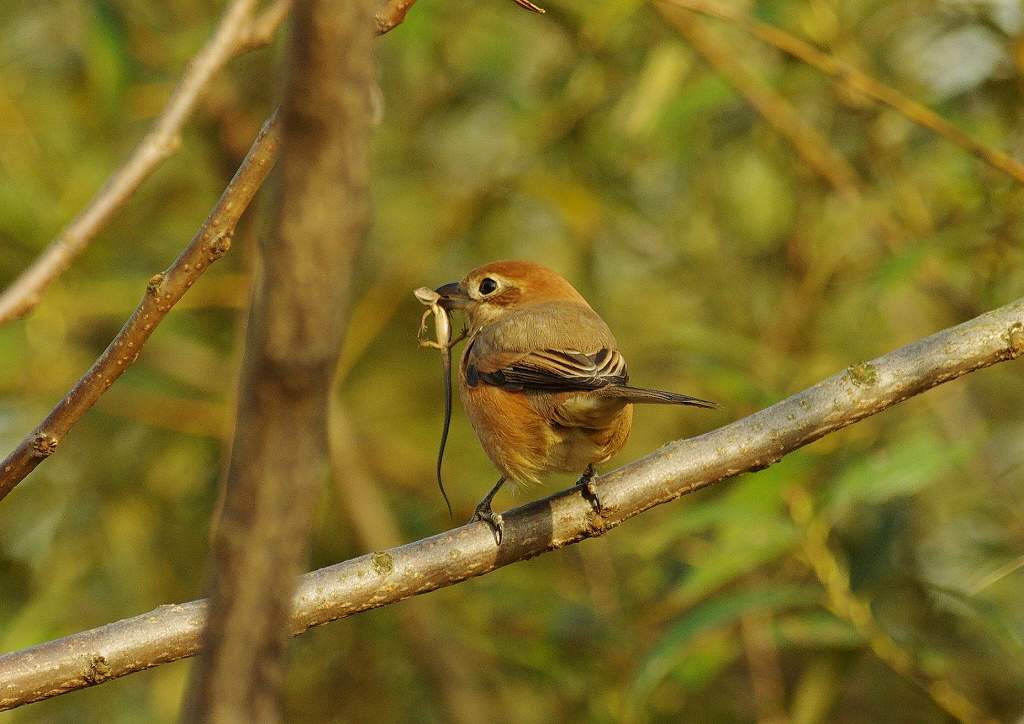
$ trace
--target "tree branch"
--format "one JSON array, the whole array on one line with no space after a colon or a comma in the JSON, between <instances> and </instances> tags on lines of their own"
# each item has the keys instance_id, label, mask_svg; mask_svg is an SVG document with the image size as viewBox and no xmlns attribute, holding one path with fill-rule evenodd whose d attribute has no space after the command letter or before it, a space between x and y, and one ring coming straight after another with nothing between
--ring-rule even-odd
<instances>
[{"instance_id":1,"label":"tree branch","mask_svg":"<svg viewBox=\"0 0 1024 724\"><path fill-rule=\"evenodd\" d=\"M151 277L145 294L135 310L102 354L41 423L0 464L0 501L40 463L55 452L68 431L96 402L135 360L155 328L209 266L228 251L236 225L273 166L280 141L275 113L265 123L238 170L216 204L191 241L167 270Z\"/></svg>"},{"instance_id":2,"label":"tree branch","mask_svg":"<svg viewBox=\"0 0 1024 724\"><path fill-rule=\"evenodd\" d=\"M879 81L862 71L846 64L819 50L809 43L771 25L758 21L740 10L713 0L652 0L656 5L684 9L735 23L762 41L815 68L826 75L871 99L896 111L914 123L930 130L973 154L992 167L1007 174L1019 182L1024 183L1024 165L1004 152L985 145L925 106L907 97L895 89Z\"/></svg>"},{"instance_id":3,"label":"tree branch","mask_svg":"<svg viewBox=\"0 0 1024 724\"><path fill-rule=\"evenodd\" d=\"M263 130L250 148L243 165L194 239L171 268L163 273L166 278L161 282L156 274L150 281L150 295L145 298L101 356L41 423L0 464L0 501L41 462L54 453L68 431L138 356L142 346L162 319L208 265L179 265L183 257L196 251L196 240L206 231L223 234L228 246L235 224L275 162L279 140L274 124L276 112L264 124ZM237 38L240 44L251 47L267 42L290 10L292 0L276 0L254 19ZM25 294L14 292L20 281L0 295L0 325L5 321L4 304L22 305L37 292ZM53 276L39 277L44 287L58 277L80 248L59 267L53 267L41 257L25 275L34 274L37 267ZM84 239L83 246L117 208L113 206ZM153 284L160 284L164 300L158 304L152 297ZM145 178L141 177L136 184L124 197L124 201ZM29 311L37 302L30 301L21 313ZM242 169L247 167L246 181L241 183ZM110 181L101 196L116 184ZM61 246L59 238L50 248ZM79 219L91 214L88 208ZM123 168L115 177L127 173ZM125 168L134 164L131 158Z\"/></svg>"},{"instance_id":4,"label":"tree branch","mask_svg":"<svg viewBox=\"0 0 1024 724\"><path fill-rule=\"evenodd\" d=\"M38 304L45 289L61 275L128 201L149 176L180 148L180 132L201 98L205 89L222 68L233 58L270 43L277 29L291 10L292 0L276 0L253 18L256 0L236 0L227 8L212 38L191 60L164 108L150 130L122 165L115 170L88 204L50 243L45 249L0 295L0 326L26 315ZM378 35L388 32L403 21L414 0L388 0L375 16L375 28Z\"/></svg>"},{"instance_id":5,"label":"tree branch","mask_svg":"<svg viewBox=\"0 0 1024 724\"><path fill-rule=\"evenodd\" d=\"M245 31L239 38L239 50L245 52L264 46L271 42L278 28L291 11L292 7L292 0L274 0L249 23Z\"/></svg>"},{"instance_id":6,"label":"tree branch","mask_svg":"<svg viewBox=\"0 0 1024 724\"><path fill-rule=\"evenodd\" d=\"M37 305L45 288L55 281L86 248L96 234L109 222L160 164L174 154L180 146L179 134L210 82L229 60L244 52L270 42L277 25L284 19L284 13L274 11L274 5L253 22L252 15L257 0L235 0L227 9L212 38L187 65L185 72L157 120L121 167L116 170L89 203L51 242L39 257L0 294L0 325L25 315Z\"/></svg>"},{"instance_id":7,"label":"tree branch","mask_svg":"<svg viewBox=\"0 0 1024 724\"><path fill-rule=\"evenodd\" d=\"M931 388L981 368L1024 355L1024 298L868 362L857 364L762 411L695 438L670 443L654 453L597 479L604 509L599 516L574 488L504 513L506 533L499 548L486 524L474 523L400 547L357 558L302 575L293 603L289 632L295 636L312 627L482 575L496 569L601 534L644 511L727 478L766 467L792 451ZM161 607L148 613L0 657L0 709L12 708L198 653L207 603L203 600Z\"/></svg>"}]
</instances>

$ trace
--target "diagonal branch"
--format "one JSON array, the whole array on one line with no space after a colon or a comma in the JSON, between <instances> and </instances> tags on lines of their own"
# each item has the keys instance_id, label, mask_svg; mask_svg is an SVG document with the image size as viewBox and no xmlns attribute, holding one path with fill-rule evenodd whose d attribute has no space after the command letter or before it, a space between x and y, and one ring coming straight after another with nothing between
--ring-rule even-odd
<instances>
[{"instance_id":1,"label":"diagonal branch","mask_svg":"<svg viewBox=\"0 0 1024 724\"><path fill-rule=\"evenodd\" d=\"M656 3L655 7L662 16L710 66L736 88L773 128L791 144L805 162L845 197L854 199L859 193L860 180L856 171L847 160L832 147L824 136L812 125L803 119L781 95L760 80L739 61L732 49L722 46L703 25L701 19L692 13L683 13L672 5Z\"/></svg>"},{"instance_id":2,"label":"diagonal branch","mask_svg":"<svg viewBox=\"0 0 1024 724\"><path fill-rule=\"evenodd\" d=\"M180 145L180 132L202 97L204 90L225 65L235 57L270 43L277 29L291 11L292 0L275 0L257 15L253 15L257 0L235 0L227 9L212 37L190 62L159 117L125 162L115 171L88 204L50 243L45 249L0 295L0 326L26 315L38 304L45 289L61 275L130 199L147 178L166 160L175 154ZM387 0L376 14L376 34L383 34L400 24L415 0Z\"/></svg>"},{"instance_id":3,"label":"diagonal branch","mask_svg":"<svg viewBox=\"0 0 1024 724\"><path fill-rule=\"evenodd\" d=\"M506 534L498 548L487 525L475 523L400 547L363 556L305 574L299 582L291 616L291 633L296 636L309 628L444 587L600 534L645 511L732 476L765 468L796 449L938 385L984 367L1024 355L1024 298L868 362L853 365L844 371L755 414L695 438L670 443L649 456L600 477L598 484L604 508L599 516L575 488L505 513ZM205 600L157 608L148 613L0 657L0 709L9 709L196 654L206 616Z\"/></svg>"},{"instance_id":4,"label":"diagonal branch","mask_svg":"<svg viewBox=\"0 0 1024 724\"><path fill-rule=\"evenodd\" d=\"M860 70L844 63L833 56L819 50L809 43L774 26L762 22L731 6L712 0L652 0L656 5L683 9L735 23L760 40L815 68L824 74L871 99L896 111L914 123L930 130L971 153L992 167L1008 175L1019 182L1024 183L1024 164L1003 152L983 144L958 127L930 109Z\"/></svg>"},{"instance_id":5,"label":"diagonal branch","mask_svg":"<svg viewBox=\"0 0 1024 724\"><path fill-rule=\"evenodd\" d=\"M275 113L265 123L235 175L191 241L166 271L155 275L150 279L144 296L135 310L102 354L51 412L0 464L0 501L44 459L54 453L68 431L80 419L135 360L155 328L209 266L227 252L237 223L273 166L279 143L279 132Z\"/></svg>"},{"instance_id":6,"label":"diagonal branch","mask_svg":"<svg viewBox=\"0 0 1024 724\"><path fill-rule=\"evenodd\" d=\"M83 252L94 237L128 201L145 180L180 147L180 131L197 105L209 83L231 58L258 46L269 43L277 26L285 18L278 2L257 18L252 17L257 0L235 0L228 8L213 36L191 61L159 117L122 166L116 170L84 209L62 230L37 259L0 294L0 325L25 315L37 305L43 291L65 271L74 259Z\"/></svg>"},{"instance_id":7,"label":"diagonal branch","mask_svg":"<svg viewBox=\"0 0 1024 724\"><path fill-rule=\"evenodd\" d=\"M162 319L208 265L178 264L185 256L196 252L196 239L207 231L224 235L228 246L235 224L268 173L276 158L279 143L275 112L265 123L262 131L249 150L242 166L197 235L161 281L155 275L150 281L150 292L101 356L35 430L26 437L0 464L0 501L39 464L55 452L64 435L135 360L142 346ZM236 41L248 48L269 42L274 32L290 10L292 0L276 0L240 32ZM17 283L0 295L0 325L7 321L4 310L8 304L26 305L22 313L30 310L35 304L30 287L23 287L21 292L15 293ZM67 266L53 267L41 263L45 255L33 267L47 268L44 286L57 277ZM163 294L171 293L161 305L152 299L153 284L160 284ZM389 0L383 11L401 2L413 4L407 0ZM247 181L240 183L244 167Z\"/></svg>"}]
</instances>

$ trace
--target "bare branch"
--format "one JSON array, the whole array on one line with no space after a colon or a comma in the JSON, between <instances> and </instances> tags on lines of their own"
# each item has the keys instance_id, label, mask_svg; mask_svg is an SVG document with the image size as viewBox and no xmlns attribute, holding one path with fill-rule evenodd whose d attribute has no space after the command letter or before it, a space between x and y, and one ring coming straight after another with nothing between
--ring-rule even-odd
<instances>
[{"instance_id":1,"label":"bare branch","mask_svg":"<svg viewBox=\"0 0 1024 724\"><path fill-rule=\"evenodd\" d=\"M348 314L353 268L369 224L369 153L374 75L373 0L309 0L296 4L289 44L286 93L281 108L283 139L273 225L262 244L262 269L250 312L235 431L223 509L211 548L210 614L204 636L204 654L194 668L183 720L204 722L279 721L287 652L289 607L304 557L315 500L327 472L327 412L331 383Z\"/></svg>"},{"instance_id":2,"label":"bare branch","mask_svg":"<svg viewBox=\"0 0 1024 724\"><path fill-rule=\"evenodd\" d=\"M240 51L249 51L269 44L273 39L278 28L292 9L292 0L275 0L249 23L245 31L238 40Z\"/></svg>"},{"instance_id":3,"label":"bare branch","mask_svg":"<svg viewBox=\"0 0 1024 724\"><path fill-rule=\"evenodd\" d=\"M291 10L292 0L275 0L253 18L256 0L235 0L227 9L211 39L186 66L186 70L157 120L129 157L110 177L88 204L50 243L46 248L0 295L0 326L26 315L38 304L45 289L60 276L127 202L150 175L180 148L180 132L200 100L205 89L221 69L233 58L270 43L279 27ZM415 0L389 0L376 15L375 24L377 35L385 33L401 23Z\"/></svg>"},{"instance_id":4,"label":"bare branch","mask_svg":"<svg viewBox=\"0 0 1024 724\"><path fill-rule=\"evenodd\" d=\"M292 606L291 633L296 636L309 628L479 576L496 569L598 535L651 508L739 474L763 469L800 447L938 385L984 367L1024 355L1024 298L868 362L857 364L762 411L698 437L670 443L649 456L600 477L598 483L604 508L600 516L574 488L505 513L506 534L499 548L486 524L474 523L400 547L363 556L302 575ZM0 708L11 708L196 654L207 608L204 600L160 608L148 613L0 657Z\"/></svg>"},{"instance_id":5,"label":"bare branch","mask_svg":"<svg viewBox=\"0 0 1024 724\"><path fill-rule=\"evenodd\" d=\"M0 296L0 325L25 315L38 304L43 290L63 273L75 258L83 252L94 237L128 201L134 193L162 162L174 154L180 145L179 134L210 82L229 60L243 52L267 43L272 39L274 30L284 17L283 13L269 14L269 10L260 17L257 33L250 19L257 0L235 0L227 9L213 36L190 62L165 107L151 129L120 168L116 170L84 209L57 236L42 253Z\"/></svg>"},{"instance_id":6,"label":"bare branch","mask_svg":"<svg viewBox=\"0 0 1024 724\"><path fill-rule=\"evenodd\" d=\"M907 97L895 89L819 50L812 45L774 26L758 21L740 10L713 0L651 0L657 5L684 9L733 22L764 42L808 64L826 75L871 99L895 110L913 122L936 133L973 154L994 168L1007 174L1019 182L1024 183L1024 165L1004 152L985 145L925 106Z\"/></svg>"},{"instance_id":7,"label":"bare branch","mask_svg":"<svg viewBox=\"0 0 1024 724\"><path fill-rule=\"evenodd\" d=\"M111 385L135 360L142 345L169 310L181 297L205 266L178 270L177 262L164 275L176 270L193 274L179 294L163 305L148 304L155 309L142 310L151 299L147 296L126 323L109 347L44 420L0 465L0 501L43 460L53 454L68 431ZM254 185L245 182L245 193L249 194L244 203L234 203L229 193L242 174L242 167L200 230L200 236L208 226L224 229L228 235L274 163L279 139L272 115L264 124L264 129L247 153L243 168L252 161L246 174L253 179L260 172L260 181ZM0 295L0 324L28 311L35 306L39 291L55 279L115 210L115 205L83 239L82 246L70 256L58 251L63 260L56 267L43 259L59 246L64 249L59 238L15 284ZM237 35L236 41L249 49L269 40L290 9L292 0L276 0ZM37 280L42 286L19 286L35 269L44 272ZM4 317L7 303L22 310L11 317ZM114 176L119 178L133 162L134 157ZM139 177L137 184L123 197L125 201L145 177ZM165 280L164 285L178 289L177 283ZM183 255L197 243L195 238ZM88 208L79 219L91 213ZM136 151L146 146L145 140ZM227 221L234 217L229 229ZM140 313L150 315L140 319Z\"/></svg>"},{"instance_id":8,"label":"bare branch","mask_svg":"<svg viewBox=\"0 0 1024 724\"><path fill-rule=\"evenodd\" d=\"M140 303L102 354L49 414L0 465L0 501L42 461L54 453L68 431L134 361L155 328L209 266L228 251L236 225L274 164L280 141L275 113L267 120L235 175L208 216L189 243L167 270L153 276Z\"/></svg>"}]
</instances>

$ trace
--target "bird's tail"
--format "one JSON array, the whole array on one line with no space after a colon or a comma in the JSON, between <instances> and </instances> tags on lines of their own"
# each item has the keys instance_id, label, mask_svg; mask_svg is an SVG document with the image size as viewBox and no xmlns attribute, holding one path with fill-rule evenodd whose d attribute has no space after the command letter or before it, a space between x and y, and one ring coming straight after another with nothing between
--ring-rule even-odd
<instances>
[{"instance_id":1,"label":"bird's tail","mask_svg":"<svg viewBox=\"0 0 1024 724\"><path fill-rule=\"evenodd\" d=\"M633 387L625 385L610 385L601 389L603 394L631 403L648 404L677 404L712 409L717 407L716 403L682 394L661 390Z\"/></svg>"}]
</instances>

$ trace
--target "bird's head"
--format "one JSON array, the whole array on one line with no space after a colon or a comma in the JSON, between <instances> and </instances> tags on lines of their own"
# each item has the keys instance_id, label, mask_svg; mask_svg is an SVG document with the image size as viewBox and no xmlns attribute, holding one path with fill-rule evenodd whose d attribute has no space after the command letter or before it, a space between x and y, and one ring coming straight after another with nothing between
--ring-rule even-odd
<instances>
[{"instance_id":1,"label":"bird's head","mask_svg":"<svg viewBox=\"0 0 1024 724\"><path fill-rule=\"evenodd\" d=\"M462 310L467 316L471 331L476 331L519 307L530 304L553 301L570 301L589 306L585 300L568 281L554 271L534 262L513 260L493 262L472 270L460 281L441 286L436 291L440 296L438 303L447 310Z\"/></svg>"}]
</instances>

